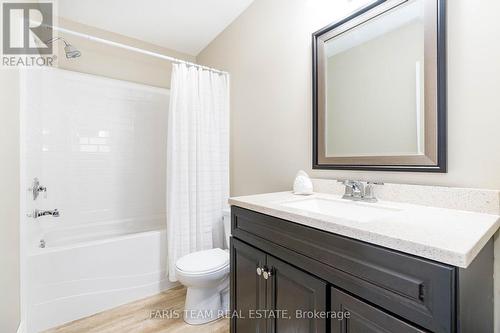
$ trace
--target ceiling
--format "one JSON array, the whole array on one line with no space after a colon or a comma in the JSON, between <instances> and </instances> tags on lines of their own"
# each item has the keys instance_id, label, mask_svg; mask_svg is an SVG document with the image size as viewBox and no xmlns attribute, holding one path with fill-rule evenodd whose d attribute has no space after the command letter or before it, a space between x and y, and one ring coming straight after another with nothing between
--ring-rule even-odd
<instances>
[{"instance_id":1,"label":"ceiling","mask_svg":"<svg viewBox=\"0 0 500 333\"><path fill-rule=\"evenodd\" d=\"M157 45L195 56L205 47L254 1L251 0L112 0L57 0L59 16L73 21L141 40Z\"/></svg>"}]
</instances>

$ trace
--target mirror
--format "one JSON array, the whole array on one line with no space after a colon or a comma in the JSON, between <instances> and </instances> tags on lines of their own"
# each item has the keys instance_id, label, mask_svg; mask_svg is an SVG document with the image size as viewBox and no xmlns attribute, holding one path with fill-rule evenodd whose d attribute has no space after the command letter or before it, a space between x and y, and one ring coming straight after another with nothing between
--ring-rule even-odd
<instances>
[{"instance_id":1,"label":"mirror","mask_svg":"<svg viewBox=\"0 0 500 333\"><path fill-rule=\"evenodd\" d=\"M325 169L344 169L446 172L445 130L446 126L445 83L444 0L389 0L374 2L345 19L313 34L313 118L314 146L313 167Z\"/></svg>"}]
</instances>

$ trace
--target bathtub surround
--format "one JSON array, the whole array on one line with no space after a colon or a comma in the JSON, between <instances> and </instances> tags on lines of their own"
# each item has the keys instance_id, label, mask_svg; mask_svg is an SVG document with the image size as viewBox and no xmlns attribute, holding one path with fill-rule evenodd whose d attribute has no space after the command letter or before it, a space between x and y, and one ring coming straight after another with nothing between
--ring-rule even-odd
<instances>
[{"instance_id":1,"label":"bathtub surround","mask_svg":"<svg viewBox=\"0 0 500 333\"><path fill-rule=\"evenodd\" d=\"M167 202L166 207L167 216L168 272L170 281L177 281L176 272L176 263L178 259L192 252L223 247L222 212L229 196L229 76L183 64L173 64L170 107L168 118L167 160L166 173Z\"/></svg>"},{"instance_id":2,"label":"bathtub surround","mask_svg":"<svg viewBox=\"0 0 500 333\"><path fill-rule=\"evenodd\" d=\"M26 152L28 189L36 176L47 189L46 198L42 194L35 200L27 194L28 209L59 209L62 215L57 218L46 217L29 224L32 232L52 232L68 228L102 224L116 223L139 217L145 224L143 230L164 229L165 213L165 190L159 183L165 183L166 151L166 127L169 99L169 90L57 69L43 69L26 72L23 81L25 97L30 96L25 102L26 122ZM84 232L67 236L78 238L85 237Z\"/></svg>"},{"instance_id":3,"label":"bathtub surround","mask_svg":"<svg viewBox=\"0 0 500 333\"><path fill-rule=\"evenodd\" d=\"M27 212L37 209L59 209L61 217L23 218L22 222L26 229L25 240L27 249L26 282L27 332L36 332L143 297L155 294L172 286L166 276L165 193L166 143L166 128L169 100L169 90L58 69L27 70L22 77L24 150L22 158L26 163L23 188L28 189L36 176L47 189L46 199L42 193L35 201L31 192L23 192ZM46 245L43 249L39 247L42 239Z\"/></svg>"}]
</instances>

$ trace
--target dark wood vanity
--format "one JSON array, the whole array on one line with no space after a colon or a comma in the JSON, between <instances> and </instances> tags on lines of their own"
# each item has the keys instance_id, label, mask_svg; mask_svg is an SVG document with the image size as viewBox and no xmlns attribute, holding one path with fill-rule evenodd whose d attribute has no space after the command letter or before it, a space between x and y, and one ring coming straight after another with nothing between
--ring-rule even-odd
<instances>
[{"instance_id":1,"label":"dark wood vanity","mask_svg":"<svg viewBox=\"0 0 500 333\"><path fill-rule=\"evenodd\" d=\"M455 267L320 230L232 205L231 214L232 223L231 254L231 333L334 332L392 332L396 333L415 332L493 332L493 242L491 238L467 269Z\"/></svg>"}]
</instances>

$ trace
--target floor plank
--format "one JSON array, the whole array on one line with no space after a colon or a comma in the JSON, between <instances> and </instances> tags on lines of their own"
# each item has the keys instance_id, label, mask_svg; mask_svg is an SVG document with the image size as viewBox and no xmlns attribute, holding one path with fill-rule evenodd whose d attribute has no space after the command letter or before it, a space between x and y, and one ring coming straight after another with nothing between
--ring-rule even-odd
<instances>
[{"instance_id":1,"label":"floor plank","mask_svg":"<svg viewBox=\"0 0 500 333\"><path fill-rule=\"evenodd\" d=\"M43 333L195 333L199 332L210 333L229 333L229 319L222 319L203 325L195 326L186 324L181 317L176 319L158 316L159 311L181 314L183 309L186 291L185 287L179 286L154 296L127 304L81 319L48 330Z\"/></svg>"}]
</instances>

